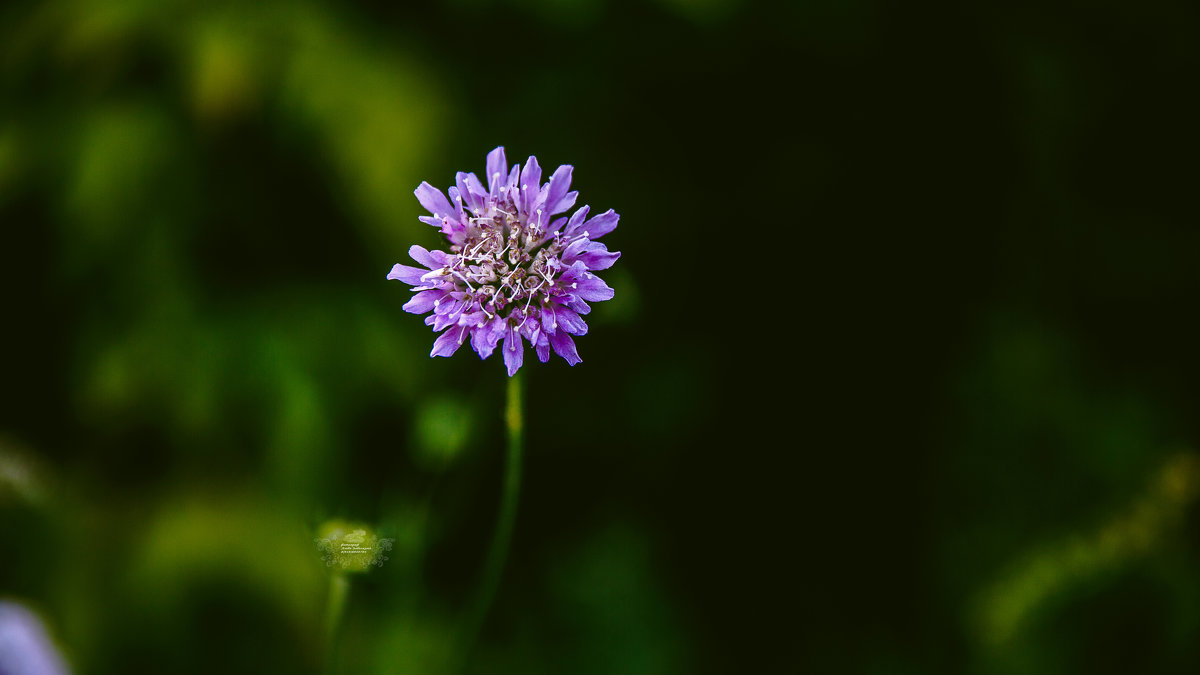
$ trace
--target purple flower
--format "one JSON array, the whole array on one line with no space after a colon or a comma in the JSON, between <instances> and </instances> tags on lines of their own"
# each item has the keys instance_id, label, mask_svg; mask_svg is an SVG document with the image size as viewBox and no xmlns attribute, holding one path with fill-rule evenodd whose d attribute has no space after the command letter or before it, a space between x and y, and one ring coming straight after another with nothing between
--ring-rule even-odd
<instances>
[{"instance_id":1,"label":"purple flower","mask_svg":"<svg viewBox=\"0 0 1200 675\"><path fill-rule=\"evenodd\" d=\"M571 365L581 361L571 335L585 335L588 328L582 317L590 311L589 302L612 299L614 291L593 272L610 267L621 256L595 240L615 229L619 217L612 209L588 219L589 206L581 207L568 217L553 218L572 209L578 193L569 190L573 167L561 165L543 185L541 168L532 155L523 167L508 167L503 147L498 147L487 156L486 184L473 173L458 173L456 185L447 189L450 198L424 181L414 192L418 200L432 215L419 220L439 228L449 241L449 253L413 245L408 253L422 268L396 264L387 277L412 285L413 298L402 308L417 315L432 311L425 323L442 334L435 339L431 356L450 356L468 340L482 359L487 359L499 345L510 377L516 373L523 363L524 341L531 343L540 361L548 361L551 347Z\"/></svg>"}]
</instances>

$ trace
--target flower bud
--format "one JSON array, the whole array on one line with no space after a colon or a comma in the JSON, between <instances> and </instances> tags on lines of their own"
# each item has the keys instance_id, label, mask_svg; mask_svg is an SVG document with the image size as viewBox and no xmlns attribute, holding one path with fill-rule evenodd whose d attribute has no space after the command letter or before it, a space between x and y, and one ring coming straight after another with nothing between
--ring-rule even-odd
<instances>
[{"instance_id":1,"label":"flower bud","mask_svg":"<svg viewBox=\"0 0 1200 675\"><path fill-rule=\"evenodd\" d=\"M321 525L314 541L321 553L327 567L347 572L365 572L373 566L381 566L388 558L386 552L391 550L394 538L381 538L367 525L339 520L330 520Z\"/></svg>"}]
</instances>

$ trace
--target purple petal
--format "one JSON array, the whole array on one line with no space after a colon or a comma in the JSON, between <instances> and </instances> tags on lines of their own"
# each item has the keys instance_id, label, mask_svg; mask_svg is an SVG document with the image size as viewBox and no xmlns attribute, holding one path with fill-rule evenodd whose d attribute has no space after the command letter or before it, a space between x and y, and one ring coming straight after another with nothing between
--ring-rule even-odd
<instances>
[{"instance_id":1,"label":"purple petal","mask_svg":"<svg viewBox=\"0 0 1200 675\"><path fill-rule=\"evenodd\" d=\"M550 336L549 340L555 351L557 353L566 360L568 364L572 366L581 362L574 343L571 337L565 331L559 331L554 335Z\"/></svg>"},{"instance_id":2,"label":"purple petal","mask_svg":"<svg viewBox=\"0 0 1200 675\"><path fill-rule=\"evenodd\" d=\"M515 164L511 167L508 179L503 183L505 194L512 195L519 184L520 168L519 164Z\"/></svg>"},{"instance_id":3,"label":"purple petal","mask_svg":"<svg viewBox=\"0 0 1200 675\"><path fill-rule=\"evenodd\" d=\"M443 266L433 254L425 248L418 245L412 245L409 250L409 254L412 259L430 269L437 269ZM441 258L444 260L444 253Z\"/></svg>"},{"instance_id":4,"label":"purple petal","mask_svg":"<svg viewBox=\"0 0 1200 675\"><path fill-rule=\"evenodd\" d=\"M542 170L535 156L530 156L521 172L520 178L523 191L530 191L532 195L537 193L541 186L541 182Z\"/></svg>"},{"instance_id":5,"label":"purple petal","mask_svg":"<svg viewBox=\"0 0 1200 675\"><path fill-rule=\"evenodd\" d=\"M457 186L453 186L447 189L447 194L452 207L452 211L451 215L453 220L461 222L465 213L464 208L463 193Z\"/></svg>"},{"instance_id":6,"label":"purple petal","mask_svg":"<svg viewBox=\"0 0 1200 675\"><path fill-rule=\"evenodd\" d=\"M479 329L472 332L471 337L472 347L482 360L489 358L496 346L494 343L490 343L488 339L489 332L483 329Z\"/></svg>"},{"instance_id":7,"label":"purple petal","mask_svg":"<svg viewBox=\"0 0 1200 675\"><path fill-rule=\"evenodd\" d=\"M541 188L541 169L535 156L530 156L520 175L521 189L521 201L520 206L527 216L531 217Z\"/></svg>"},{"instance_id":8,"label":"purple petal","mask_svg":"<svg viewBox=\"0 0 1200 675\"><path fill-rule=\"evenodd\" d=\"M459 316L458 323L465 326L472 328L483 326L487 323L487 314L481 310L470 312L463 311Z\"/></svg>"},{"instance_id":9,"label":"purple petal","mask_svg":"<svg viewBox=\"0 0 1200 675\"><path fill-rule=\"evenodd\" d=\"M591 272L582 261L575 261L562 275L558 280L558 288L569 295L568 297L591 301L598 301L611 299L614 294L613 290L601 279ZM573 303L567 302L568 306L576 308ZM575 309L582 314L586 312Z\"/></svg>"},{"instance_id":10,"label":"purple petal","mask_svg":"<svg viewBox=\"0 0 1200 675\"><path fill-rule=\"evenodd\" d=\"M523 340L514 327L509 326L505 333L504 342L502 351L504 360L510 377L514 375L522 365L523 361Z\"/></svg>"},{"instance_id":11,"label":"purple petal","mask_svg":"<svg viewBox=\"0 0 1200 675\"><path fill-rule=\"evenodd\" d=\"M551 304L545 307L541 314L541 320L543 332L553 334L557 329L558 320L556 314L564 308Z\"/></svg>"},{"instance_id":12,"label":"purple petal","mask_svg":"<svg viewBox=\"0 0 1200 675\"><path fill-rule=\"evenodd\" d=\"M589 205L585 205L572 214L563 233L564 236L570 238L574 237L583 232L581 227L590 210Z\"/></svg>"},{"instance_id":13,"label":"purple petal","mask_svg":"<svg viewBox=\"0 0 1200 675\"><path fill-rule=\"evenodd\" d=\"M387 276L387 280L399 280L411 285L418 286L422 284L421 277L429 271L427 270L399 264L395 264Z\"/></svg>"},{"instance_id":14,"label":"purple petal","mask_svg":"<svg viewBox=\"0 0 1200 675\"><path fill-rule=\"evenodd\" d=\"M621 252L609 252L603 243L593 242L579 259L591 270L602 270L611 267L617 260L621 256Z\"/></svg>"},{"instance_id":15,"label":"purple petal","mask_svg":"<svg viewBox=\"0 0 1200 675\"><path fill-rule=\"evenodd\" d=\"M576 202L578 197L578 191L571 191L566 193L557 203L551 206L550 214L552 214L564 212L572 208Z\"/></svg>"},{"instance_id":16,"label":"purple petal","mask_svg":"<svg viewBox=\"0 0 1200 675\"><path fill-rule=\"evenodd\" d=\"M467 328L459 326L451 328L440 335L435 341L430 355L431 357L442 356L448 357L454 354L466 339Z\"/></svg>"},{"instance_id":17,"label":"purple petal","mask_svg":"<svg viewBox=\"0 0 1200 675\"><path fill-rule=\"evenodd\" d=\"M583 228L588 234L589 238L595 240L614 230L619 222L619 216L611 209L596 216L587 222Z\"/></svg>"},{"instance_id":18,"label":"purple petal","mask_svg":"<svg viewBox=\"0 0 1200 675\"><path fill-rule=\"evenodd\" d=\"M414 192L418 200L424 208L430 212L436 217L444 217L449 215L453 210L446 196L439 190L431 185L427 182L422 182Z\"/></svg>"},{"instance_id":19,"label":"purple petal","mask_svg":"<svg viewBox=\"0 0 1200 675\"><path fill-rule=\"evenodd\" d=\"M546 209L546 202L550 187L548 183L542 185L538 192L537 196L533 199L533 203L530 209L533 214L532 218L539 226L544 227L545 223L548 222L550 215Z\"/></svg>"},{"instance_id":20,"label":"purple petal","mask_svg":"<svg viewBox=\"0 0 1200 675\"><path fill-rule=\"evenodd\" d=\"M448 327L457 323L454 317L448 313L437 311L435 311L435 314L431 315L433 319L432 327L435 332L440 331Z\"/></svg>"},{"instance_id":21,"label":"purple petal","mask_svg":"<svg viewBox=\"0 0 1200 675\"><path fill-rule=\"evenodd\" d=\"M508 168L506 160L504 148L501 146L496 148L488 154L486 164L487 173L486 178L489 193L493 196L499 196L499 189L508 173Z\"/></svg>"},{"instance_id":22,"label":"purple petal","mask_svg":"<svg viewBox=\"0 0 1200 675\"><path fill-rule=\"evenodd\" d=\"M441 232L446 235L449 241L453 244L461 245L465 241L467 228L461 221L452 219L443 219L443 223L440 229Z\"/></svg>"},{"instance_id":23,"label":"purple petal","mask_svg":"<svg viewBox=\"0 0 1200 675\"><path fill-rule=\"evenodd\" d=\"M546 205L547 215L553 215L568 210L574 203L577 193L571 193L568 198L568 192L572 178L573 167L569 165L560 165L550 178L545 201Z\"/></svg>"},{"instance_id":24,"label":"purple petal","mask_svg":"<svg viewBox=\"0 0 1200 675\"><path fill-rule=\"evenodd\" d=\"M456 176L456 186L467 207L472 210L479 210L483 208L487 194L487 190L474 173L467 173L459 172Z\"/></svg>"},{"instance_id":25,"label":"purple petal","mask_svg":"<svg viewBox=\"0 0 1200 675\"><path fill-rule=\"evenodd\" d=\"M540 324L536 316L529 315L521 319L517 328L518 332L526 338L531 344L535 342L536 335L540 330Z\"/></svg>"},{"instance_id":26,"label":"purple petal","mask_svg":"<svg viewBox=\"0 0 1200 675\"><path fill-rule=\"evenodd\" d=\"M585 301L576 295L568 295L566 298L566 303L569 308L581 315L585 315L591 312L590 308Z\"/></svg>"},{"instance_id":27,"label":"purple petal","mask_svg":"<svg viewBox=\"0 0 1200 675\"><path fill-rule=\"evenodd\" d=\"M416 314L422 314L429 311L435 307L435 302L439 301L447 295L446 291L438 290L427 290L416 293L402 308L405 311Z\"/></svg>"},{"instance_id":28,"label":"purple petal","mask_svg":"<svg viewBox=\"0 0 1200 675\"><path fill-rule=\"evenodd\" d=\"M562 260L569 265L575 262L584 250L593 243L586 237L580 237L567 246L563 251L561 255Z\"/></svg>"},{"instance_id":29,"label":"purple petal","mask_svg":"<svg viewBox=\"0 0 1200 675\"><path fill-rule=\"evenodd\" d=\"M543 332L539 332L535 345L537 356L540 362L544 363L548 362L550 354L550 343L547 335Z\"/></svg>"},{"instance_id":30,"label":"purple petal","mask_svg":"<svg viewBox=\"0 0 1200 675\"><path fill-rule=\"evenodd\" d=\"M578 335L584 335L588 332L588 327L581 316L572 309L565 307L558 307L556 313L557 322L559 327L571 334Z\"/></svg>"},{"instance_id":31,"label":"purple petal","mask_svg":"<svg viewBox=\"0 0 1200 675\"><path fill-rule=\"evenodd\" d=\"M484 326L481 326L472 333L472 346L479 355L481 359L486 359L492 354L503 334L503 319L497 317L496 319Z\"/></svg>"},{"instance_id":32,"label":"purple petal","mask_svg":"<svg viewBox=\"0 0 1200 675\"><path fill-rule=\"evenodd\" d=\"M547 238L555 232L561 229L568 221L564 216L551 222L546 231L546 235L543 239Z\"/></svg>"},{"instance_id":33,"label":"purple petal","mask_svg":"<svg viewBox=\"0 0 1200 675\"><path fill-rule=\"evenodd\" d=\"M602 301L611 299L615 295L614 290L610 287L601 279L595 275L591 275L591 278L585 279L578 282L578 287L573 290L575 294L582 299L588 301Z\"/></svg>"}]
</instances>

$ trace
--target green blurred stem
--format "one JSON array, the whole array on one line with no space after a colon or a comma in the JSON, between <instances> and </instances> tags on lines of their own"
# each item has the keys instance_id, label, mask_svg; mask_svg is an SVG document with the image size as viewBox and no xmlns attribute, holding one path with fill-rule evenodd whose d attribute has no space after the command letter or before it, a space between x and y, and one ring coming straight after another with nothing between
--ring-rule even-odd
<instances>
[{"instance_id":1,"label":"green blurred stem","mask_svg":"<svg viewBox=\"0 0 1200 675\"><path fill-rule=\"evenodd\" d=\"M341 621L349 594L350 584L349 577L344 571L338 570L331 575L328 596L325 632L325 640L327 664L327 673L333 675L336 671L336 645Z\"/></svg>"},{"instance_id":2,"label":"green blurred stem","mask_svg":"<svg viewBox=\"0 0 1200 675\"><path fill-rule=\"evenodd\" d=\"M523 409L521 373L509 377L505 418L507 430L507 452L503 487L497 524L478 589L464 626L462 649L458 653L464 669L496 595L510 548L516 517L521 478L523 426Z\"/></svg>"}]
</instances>

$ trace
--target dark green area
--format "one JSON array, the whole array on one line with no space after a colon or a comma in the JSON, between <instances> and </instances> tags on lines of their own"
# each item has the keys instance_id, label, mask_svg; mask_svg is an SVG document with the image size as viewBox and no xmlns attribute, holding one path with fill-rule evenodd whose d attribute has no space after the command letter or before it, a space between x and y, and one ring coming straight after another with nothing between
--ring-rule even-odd
<instances>
[{"instance_id":1,"label":"dark green area","mask_svg":"<svg viewBox=\"0 0 1200 675\"><path fill-rule=\"evenodd\" d=\"M574 167L581 202L623 215L606 243L624 257L605 274L617 297L594 308L576 367L526 361L525 471L511 557L469 667L475 673L1200 673L1200 464L1197 180L1200 13L1188 2L998 3L699 0L457 0L442 4L47 0L0 7L0 596L36 608L78 673L321 672L326 658L324 614L330 574L314 541L330 521L395 541L385 561L352 579L335 654L343 673L440 673L449 662L493 531L503 469L505 376L499 357L428 359L434 336L418 317L401 312L407 289L383 278L413 243L439 246L411 192L422 179L447 188L458 170L481 172L489 149Z\"/></svg>"}]
</instances>

